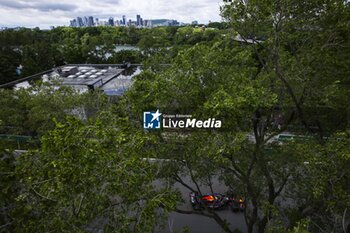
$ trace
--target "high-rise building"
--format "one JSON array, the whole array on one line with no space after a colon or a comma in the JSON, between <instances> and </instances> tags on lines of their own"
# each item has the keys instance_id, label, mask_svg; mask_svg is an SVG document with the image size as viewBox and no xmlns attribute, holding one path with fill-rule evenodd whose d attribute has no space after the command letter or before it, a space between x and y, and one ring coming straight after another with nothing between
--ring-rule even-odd
<instances>
[{"instance_id":1,"label":"high-rise building","mask_svg":"<svg viewBox=\"0 0 350 233\"><path fill-rule=\"evenodd\" d=\"M79 27L83 27L84 26L83 19L81 17L77 17L77 26Z\"/></svg>"},{"instance_id":2,"label":"high-rise building","mask_svg":"<svg viewBox=\"0 0 350 233\"><path fill-rule=\"evenodd\" d=\"M91 16L89 16L88 19L88 27L90 27L94 26L94 18Z\"/></svg>"},{"instance_id":3,"label":"high-rise building","mask_svg":"<svg viewBox=\"0 0 350 233\"><path fill-rule=\"evenodd\" d=\"M78 20L74 19L70 21L70 27L77 27L78 26L77 21Z\"/></svg>"},{"instance_id":4,"label":"high-rise building","mask_svg":"<svg viewBox=\"0 0 350 233\"><path fill-rule=\"evenodd\" d=\"M136 21L130 20L132 19L127 20L126 16L124 15L123 14L122 19L114 21L114 17L110 17L107 21L96 18L92 16L88 16L78 17L75 19L70 20L70 27L82 27L105 26L122 26L143 27L147 27L152 28L150 27L165 26L179 26L184 24L180 23L176 20L168 19L157 19L149 20L141 18L141 15L136 15ZM192 24L198 24L198 22L193 20Z\"/></svg>"},{"instance_id":5,"label":"high-rise building","mask_svg":"<svg viewBox=\"0 0 350 233\"><path fill-rule=\"evenodd\" d=\"M137 26L141 26L141 16L140 15L136 15L136 24Z\"/></svg>"},{"instance_id":6,"label":"high-rise building","mask_svg":"<svg viewBox=\"0 0 350 233\"><path fill-rule=\"evenodd\" d=\"M152 20L144 20L143 25L143 26L151 28L152 26L153 28Z\"/></svg>"},{"instance_id":7,"label":"high-rise building","mask_svg":"<svg viewBox=\"0 0 350 233\"><path fill-rule=\"evenodd\" d=\"M178 21L176 20L169 20L168 22L168 26L179 26L180 25Z\"/></svg>"},{"instance_id":8,"label":"high-rise building","mask_svg":"<svg viewBox=\"0 0 350 233\"><path fill-rule=\"evenodd\" d=\"M114 26L114 18L112 17L110 17L108 21L108 25L110 26Z\"/></svg>"},{"instance_id":9,"label":"high-rise building","mask_svg":"<svg viewBox=\"0 0 350 233\"><path fill-rule=\"evenodd\" d=\"M122 23L125 27L126 23L126 16L124 14L122 17Z\"/></svg>"},{"instance_id":10,"label":"high-rise building","mask_svg":"<svg viewBox=\"0 0 350 233\"><path fill-rule=\"evenodd\" d=\"M87 27L88 25L88 19L85 15L83 21L84 22L84 26Z\"/></svg>"}]
</instances>

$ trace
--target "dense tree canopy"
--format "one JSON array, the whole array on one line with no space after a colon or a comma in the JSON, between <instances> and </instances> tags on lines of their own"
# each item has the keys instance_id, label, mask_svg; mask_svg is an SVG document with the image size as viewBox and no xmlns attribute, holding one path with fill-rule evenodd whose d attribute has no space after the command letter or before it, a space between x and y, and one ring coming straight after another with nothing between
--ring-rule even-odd
<instances>
[{"instance_id":1,"label":"dense tree canopy","mask_svg":"<svg viewBox=\"0 0 350 233\"><path fill-rule=\"evenodd\" d=\"M171 51L173 51L171 57L175 56L179 47L190 45L203 41L209 42L219 38L219 35L223 33L216 30L209 30L204 32L196 30L191 27L162 27L150 29L139 29L131 27L101 27L75 28L59 27L48 31L36 29L11 29L0 31L0 85L19 78L24 77L65 64L94 63L102 63L113 64L127 62L136 63L140 63L150 56L148 55L157 53L159 57L163 57ZM141 50L123 51L116 50L117 45L128 45L137 46ZM23 69L21 74L16 74L16 69L19 65L23 65ZM162 63L169 63L169 59L163 59Z\"/></svg>"},{"instance_id":2,"label":"dense tree canopy","mask_svg":"<svg viewBox=\"0 0 350 233\"><path fill-rule=\"evenodd\" d=\"M0 32L0 46L1 83L66 63L118 63L126 61L143 64L143 72L135 77L132 88L116 102L97 92L79 94L66 87L55 91L49 86L39 83L27 90L0 90L0 124L1 134L30 135L41 142L22 155L11 152L17 146L1 141L1 196L0 229L10 232L14 231L45 232L49 231L90 232L95 227L110 232L155 232L161 229L168 213L172 211L184 214L194 214L213 219L224 232L237 232L234 226L217 212L207 208L188 211L180 204L188 197L182 197L175 185L181 185L190 191L201 193L205 189L215 192L214 182L219 182L230 193L244 197L247 205L244 211L247 232L348 232L350 204L350 147L349 102L350 4L343 1L282 1L225 1L220 10L225 22L209 24L210 29L191 27L164 27L149 29L106 27L82 28L59 28L49 31L22 29L17 31L7 30ZM172 130L145 131L142 127L142 111L157 109L164 113L190 114L200 119L212 117L223 120L223 127L219 130ZM115 46L122 44L136 45L139 50L115 51ZM19 76L13 71L19 64L23 64L23 74ZM283 134L291 135L283 140Z\"/></svg>"}]
</instances>

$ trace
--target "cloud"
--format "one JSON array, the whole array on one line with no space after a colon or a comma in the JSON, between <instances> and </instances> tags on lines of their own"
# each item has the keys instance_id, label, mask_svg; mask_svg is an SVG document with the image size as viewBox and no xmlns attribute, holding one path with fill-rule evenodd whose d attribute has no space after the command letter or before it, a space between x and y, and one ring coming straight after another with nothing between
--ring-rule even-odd
<instances>
[{"instance_id":1,"label":"cloud","mask_svg":"<svg viewBox=\"0 0 350 233\"><path fill-rule=\"evenodd\" d=\"M24 3L20 1L6 0L1 0L0 2L0 6L8 8L20 9L24 9L29 7L28 3Z\"/></svg>"},{"instance_id":2,"label":"cloud","mask_svg":"<svg viewBox=\"0 0 350 233\"><path fill-rule=\"evenodd\" d=\"M119 2L119 0L104 0L100 2L104 3L102 2L109 4L118 4Z\"/></svg>"},{"instance_id":3,"label":"cloud","mask_svg":"<svg viewBox=\"0 0 350 233\"><path fill-rule=\"evenodd\" d=\"M15 10L24 9L31 9L41 11L71 11L77 9L77 6L72 4L66 3L49 3L42 1L44 2L38 2L33 1L28 3L28 2L9 0L0 0L0 6L11 9Z\"/></svg>"},{"instance_id":4,"label":"cloud","mask_svg":"<svg viewBox=\"0 0 350 233\"><path fill-rule=\"evenodd\" d=\"M79 16L92 16L104 20L113 17L119 20L124 14L129 19L136 20L136 14L140 14L142 18L147 19L175 19L181 22L191 22L195 20L205 24L209 21L220 21L219 9L219 5L224 0L179 0L175 1L155 0L71 0L60 0L58 3L57 0L34 0L30 1L18 0L0 0L0 13L1 17L0 26L19 26L49 28L49 26L58 26L69 25L70 20Z\"/></svg>"},{"instance_id":5,"label":"cloud","mask_svg":"<svg viewBox=\"0 0 350 233\"><path fill-rule=\"evenodd\" d=\"M42 11L58 11L56 10L63 11L73 11L78 8L77 6L72 4L56 3L47 3L45 4L40 4L36 6L34 6L34 10L35 9Z\"/></svg>"}]
</instances>

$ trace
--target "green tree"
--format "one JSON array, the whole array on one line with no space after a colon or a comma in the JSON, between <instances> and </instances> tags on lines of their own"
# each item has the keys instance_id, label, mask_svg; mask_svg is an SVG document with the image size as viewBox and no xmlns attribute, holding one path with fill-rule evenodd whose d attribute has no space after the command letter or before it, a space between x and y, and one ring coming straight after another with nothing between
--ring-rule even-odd
<instances>
[{"instance_id":1,"label":"green tree","mask_svg":"<svg viewBox=\"0 0 350 233\"><path fill-rule=\"evenodd\" d=\"M0 84L8 83L9 82L14 80L19 77L16 73L16 68L19 66L20 62L20 54L12 49L5 47L0 50L0 65L1 69L0 74Z\"/></svg>"},{"instance_id":2,"label":"green tree","mask_svg":"<svg viewBox=\"0 0 350 233\"><path fill-rule=\"evenodd\" d=\"M222 11L234 31L227 34L225 39L211 46L198 44L187 50L180 52L169 68L158 74L147 72L138 77L128 97L128 103L137 119L145 108L152 109L160 109L164 112L191 114L198 118L214 117L223 120L227 133L189 133L184 136L169 133L159 134L159 141L165 144L158 154L160 158L174 159L174 163L164 169L164 177L180 183L191 190L201 191L200 186L210 186L213 178L219 175L228 188L232 189L247 198L248 207L245 212L248 232L264 232L280 226L292 228L305 218L310 218L308 228L317 233L320 229L326 232L342 230L340 217L349 208L347 198L349 194L347 183L348 158L343 156L348 152L331 149L337 145L335 141L344 136L337 136L336 131L344 132L349 122L346 116L348 108L344 106L348 99L345 77L349 71L347 63L343 58L349 49L346 30L343 26L335 27L333 15L337 15L337 25L343 25L348 18L349 6L341 2L329 2L321 4L314 2L305 5L293 2L232 1L223 7ZM310 185L308 179L315 184L323 184L325 188L318 200L329 207L328 199L343 200L340 208L317 208L317 198L309 194L304 196L300 190L318 192L316 187ZM276 136L286 131L296 134L309 135L282 145L276 141ZM214 218L227 233L234 230L214 212L206 210L199 212L191 212ZM295 210L301 215L290 214L282 200L294 192L300 194L293 197ZM190 177L194 187L187 185L180 177L185 174ZM319 158L313 149L318 148L329 152ZM316 157L320 159L312 170L304 163L314 161ZM341 162L328 165L335 156ZM319 172L332 171L330 175L320 176ZM306 209L317 209L317 214L310 214ZM335 121L343 120L344 124L331 124ZM326 139L325 135L337 138L333 140ZM244 46L232 41L239 39ZM329 111L337 112L330 116ZM324 168L319 164L327 164Z\"/></svg>"},{"instance_id":3,"label":"green tree","mask_svg":"<svg viewBox=\"0 0 350 233\"><path fill-rule=\"evenodd\" d=\"M103 229L107 232L152 232L156 227L160 227L161 219L166 218L166 213L174 207L177 199L177 194L166 188L155 189L153 182L157 173L157 166L148 162L145 158L152 157L154 150L147 149L147 145L152 142L152 137L138 133L130 134L126 119L117 119L109 113L103 111L96 120L84 123L73 116L64 121L56 124L56 128L48 134L42 138L42 148L21 155L16 159L15 176L16 180L11 184L19 191L9 196L16 199L7 201L13 205L5 205L8 209L5 216L0 219L8 222L2 226L9 231L19 231L23 230L36 232L55 231L83 232L98 228ZM6 161L3 154L2 161ZM10 223L5 219L11 219Z\"/></svg>"}]
</instances>

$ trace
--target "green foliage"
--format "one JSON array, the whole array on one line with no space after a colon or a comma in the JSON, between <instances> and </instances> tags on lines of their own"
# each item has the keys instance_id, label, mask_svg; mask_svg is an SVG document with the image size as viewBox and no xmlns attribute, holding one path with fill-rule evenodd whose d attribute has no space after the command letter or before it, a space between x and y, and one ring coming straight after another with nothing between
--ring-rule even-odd
<instances>
[{"instance_id":1,"label":"green foliage","mask_svg":"<svg viewBox=\"0 0 350 233\"><path fill-rule=\"evenodd\" d=\"M6 31L0 32L1 83L15 78L13 70L20 62L24 67L24 76L64 63L119 63L125 61L144 63L144 71L134 78L133 86L115 105L111 105L107 98L96 93L78 95L70 90L62 89L54 92L49 88L37 87L28 91L1 91L0 103L4 110L0 112L1 126L4 133L35 135L41 136L42 147L14 159L8 151L2 151L1 169L6 173L1 179L3 193L1 205L10 210L1 212L1 224L11 231L19 231L25 227L29 231L84 231L91 228L101 219L105 219L104 231L129 232L152 232L155 226L169 211L178 210L178 202L181 198L174 185L178 183L191 190L200 192L205 187L213 192L213 182L219 182L235 195L245 196L247 207L244 213L248 232L341 232L350 207L349 118L349 26L349 4L342 1L243 1L226 1L220 9L225 23L210 23L208 29L189 27L162 27L151 29L105 27L83 28L59 28L49 31L32 30ZM147 133L142 130L142 111L159 108L163 113L191 114L198 119L214 117L223 121L223 129L216 131L169 132L164 130ZM234 232L219 215L207 209L193 213L213 218L226 232ZM115 46L122 44L138 45L139 51L115 51ZM297 134L296 140L278 140L280 133ZM84 110L86 118L66 117L73 115L74 110ZM154 182L164 181L166 188L155 189ZM147 158L167 159L157 163L149 163ZM186 184L184 177L191 181Z\"/></svg>"},{"instance_id":2,"label":"green foliage","mask_svg":"<svg viewBox=\"0 0 350 233\"><path fill-rule=\"evenodd\" d=\"M112 64L125 62L140 63L144 57L151 59L159 57L168 57L160 63L169 63L172 58L176 55L178 50L183 46L190 45L203 41L211 42L217 40L221 32L215 30L201 31L194 33L193 28L173 27L159 27L151 29L142 29L119 27L107 27L73 28L60 27L47 31L42 31L38 29L33 29L5 30L0 32L0 85L19 78L27 76L65 64L94 63L92 64L110 63ZM116 46L126 44L139 47L141 51L136 50L116 52ZM23 67L23 71L20 76L16 76L15 69L20 63Z\"/></svg>"},{"instance_id":3,"label":"green foliage","mask_svg":"<svg viewBox=\"0 0 350 233\"><path fill-rule=\"evenodd\" d=\"M227 29L228 26L226 22L211 22L208 24L208 28L224 29Z\"/></svg>"},{"instance_id":4,"label":"green foliage","mask_svg":"<svg viewBox=\"0 0 350 233\"><path fill-rule=\"evenodd\" d=\"M12 151L7 150L3 149L4 145L0 144L0 169L1 173L0 178L0 208L1 206L0 213L0 222L1 226L7 226L13 223L12 217L9 210L15 207L15 202L16 194L18 194L17 186L15 186L15 161L14 156Z\"/></svg>"},{"instance_id":5,"label":"green foliage","mask_svg":"<svg viewBox=\"0 0 350 233\"><path fill-rule=\"evenodd\" d=\"M8 48L4 48L0 49L0 68L1 66L0 75L0 83L6 83L11 81L17 78L16 71L17 66L20 64L20 53Z\"/></svg>"},{"instance_id":6,"label":"green foliage","mask_svg":"<svg viewBox=\"0 0 350 233\"><path fill-rule=\"evenodd\" d=\"M343 135L349 125L348 108L344 106L349 100L346 78L349 72L348 59L343 59L349 51L348 32L343 26L333 26L345 24L349 17L349 5L337 1L325 2L312 1L307 4L293 1L281 2L257 1L231 1L223 6L222 13L232 30L212 43L197 43L204 32L190 27L180 28L175 35L178 42L196 44L190 48L179 51L169 67L145 72L137 77L133 87L126 97L126 102L133 116L140 121L141 112L146 109L159 109L164 113L192 114L196 118L214 117L224 121L224 132L196 132L155 134L162 143L159 147L158 158L177 158L165 166L163 178L171 182L178 182L189 188L201 192L199 186L211 187L216 176L231 190L246 197L249 204L245 214L249 232L279 231L287 227L292 232L303 232L307 229L314 233L323 228L326 232L339 232L342 228L342 215L349 206L348 174L344 171L349 170L347 136ZM274 137L285 131L290 133L306 135L303 140L294 140L277 144ZM283 203L283 198L292 198L292 207L298 214L291 212ZM190 177L194 187L189 187L180 179L185 176ZM239 35L246 44L232 42ZM228 232L225 223L213 218ZM307 223L302 219L310 219Z\"/></svg>"},{"instance_id":7,"label":"green foliage","mask_svg":"<svg viewBox=\"0 0 350 233\"><path fill-rule=\"evenodd\" d=\"M53 119L60 121L64 119L68 116L74 115L82 119L93 116L97 112L105 108L107 103L106 98L96 93L89 93L81 94L68 87L61 87L57 89L53 86L49 86L45 84L38 83L27 89L12 90L4 89L0 90L0 102L3 107L0 113L0 118L1 122L0 127L0 132L4 134L25 135L29 136L40 137L45 134L50 130L54 129L55 125Z\"/></svg>"},{"instance_id":8,"label":"green foliage","mask_svg":"<svg viewBox=\"0 0 350 233\"><path fill-rule=\"evenodd\" d=\"M29 152L20 156L16 161L15 176L17 181L10 183L19 191L10 196L16 200L3 200L12 204L2 220L13 219L12 223L6 228L10 231L18 231L25 228L28 232L59 231L68 231L81 232L97 227L108 232L129 232L132 228L132 232L153 232L153 227L159 223L161 218L166 217L166 213L174 208L179 195L166 188L162 189L155 189L153 182L156 178L157 172L157 166L143 159L151 156L154 151L145 149L151 138L141 133L130 134L124 120L118 120L109 113L102 113L95 121L85 123L74 117L68 117L66 121L56 123L56 128L42 138L42 149ZM4 182L5 188L9 188L8 184ZM104 221L99 224L99 219ZM4 162L6 157L2 157Z\"/></svg>"}]
</instances>

